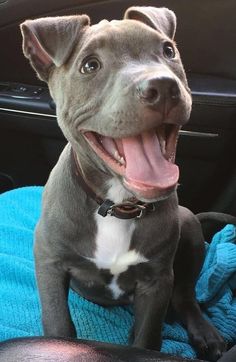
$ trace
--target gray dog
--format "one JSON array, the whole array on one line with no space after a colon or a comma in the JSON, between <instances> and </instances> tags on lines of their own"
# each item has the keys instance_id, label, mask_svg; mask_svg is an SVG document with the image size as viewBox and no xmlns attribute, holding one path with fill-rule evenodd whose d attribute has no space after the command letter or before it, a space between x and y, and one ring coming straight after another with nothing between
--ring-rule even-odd
<instances>
[{"instance_id":1,"label":"gray dog","mask_svg":"<svg viewBox=\"0 0 236 362\"><path fill-rule=\"evenodd\" d=\"M42 215L36 229L35 254L37 278L41 301L44 332L46 336L76 337L76 333L69 311L67 298L69 286L87 299L105 306L134 303L135 322L131 337L134 346L160 350L162 325L169 305L173 308L188 330L191 341L198 351L198 355L214 361L218 359L225 347L224 342L217 332L203 317L194 295L195 282L201 267L204 254L204 245L200 223L190 211L178 206L176 191L179 175L178 167L174 163L179 128L188 121L191 109L191 95L177 48L173 40L176 27L175 13L165 8L143 7L131 7L126 11L123 21L103 21L91 27L88 16L51 17L26 21L21 25L24 53L41 79L47 82L52 96L56 103L58 122L68 142L49 178L44 191Z\"/></svg>"}]
</instances>

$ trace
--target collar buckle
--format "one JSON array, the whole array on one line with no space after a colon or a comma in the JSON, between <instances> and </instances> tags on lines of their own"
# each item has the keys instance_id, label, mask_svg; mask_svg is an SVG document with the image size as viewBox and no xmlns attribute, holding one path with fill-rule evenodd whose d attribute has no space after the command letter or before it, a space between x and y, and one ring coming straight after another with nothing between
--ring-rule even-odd
<instances>
[{"instance_id":1,"label":"collar buckle","mask_svg":"<svg viewBox=\"0 0 236 362\"><path fill-rule=\"evenodd\" d=\"M137 219L141 218L146 215L147 212L154 212L155 210L156 209L154 204L152 203L148 204L147 203L140 205L136 204L136 205L140 210L139 216L138 214L136 217Z\"/></svg>"},{"instance_id":2,"label":"collar buckle","mask_svg":"<svg viewBox=\"0 0 236 362\"><path fill-rule=\"evenodd\" d=\"M104 217L108 215L112 215L112 209L115 204L110 200L109 199L105 199L102 203L98 209L98 214Z\"/></svg>"}]
</instances>

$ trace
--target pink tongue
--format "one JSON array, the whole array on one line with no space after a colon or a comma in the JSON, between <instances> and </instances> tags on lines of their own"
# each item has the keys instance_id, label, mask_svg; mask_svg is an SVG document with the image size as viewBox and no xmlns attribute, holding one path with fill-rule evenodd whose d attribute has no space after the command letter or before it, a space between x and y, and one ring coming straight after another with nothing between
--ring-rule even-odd
<instances>
[{"instance_id":1,"label":"pink tongue","mask_svg":"<svg viewBox=\"0 0 236 362\"><path fill-rule=\"evenodd\" d=\"M173 186L177 183L179 174L177 166L164 158L161 151L159 141L155 132L151 131L145 132L138 136L125 138L122 139L123 147L123 151L125 156L126 164L125 178L129 183L142 184L151 187L155 187L163 189L169 188Z\"/></svg>"}]
</instances>

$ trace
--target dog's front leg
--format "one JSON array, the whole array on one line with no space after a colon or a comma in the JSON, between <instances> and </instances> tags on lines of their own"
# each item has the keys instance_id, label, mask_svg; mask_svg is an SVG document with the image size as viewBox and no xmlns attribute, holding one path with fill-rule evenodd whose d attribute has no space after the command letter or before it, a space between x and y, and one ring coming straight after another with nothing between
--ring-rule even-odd
<instances>
[{"instance_id":1,"label":"dog's front leg","mask_svg":"<svg viewBox=\"0 0 236 362\"><path fill-rule=\"evenodd\" d=\"M153 283L139 283L135 294L134 307L135 320L134 327L134 340L133 345L139 347L156 350L160 350L162 341L161 335L162 331L163 322L165 318L169 302L171 297L173 285L173 272L165 275Z\"/></svg>"},{"instance_id":2,"label":"dog's front leg","mask_svg":"<svg viewBox=\"0 0 236 362\"><path fill-rule=\"evenodd\" d=\"M69 276L58 263L42 262L42 260L38 263L36 257L36 267L37 281L40 297L42 312L42 318L44 333L45 336L62 337L76 337L76 331L70 315L68 304Z\"/></svg>"}]
</instances>

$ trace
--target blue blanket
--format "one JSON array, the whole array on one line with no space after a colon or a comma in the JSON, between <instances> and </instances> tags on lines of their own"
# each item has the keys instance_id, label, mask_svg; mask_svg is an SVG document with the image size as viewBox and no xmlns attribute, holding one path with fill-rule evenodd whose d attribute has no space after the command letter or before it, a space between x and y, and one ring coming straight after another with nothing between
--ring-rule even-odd
<instances>
[{"instance_id":1,"label":"blue blanket","mask_svg":"<svg viewBox=\"0 0 236 362\"><path fill-rule=\"evenodd\" d=\"M40 307L36 285L32 247L33 243L33 231L40 214L42 187L27 187L0 194L0 340L16 337L42 335L42 330L40 318ZM236 287L236 230L234 226L228 224L221 232L217 233L210 244L206 244L206 258L196 288L197 297L203 308L206 318L210 319L227 341L236 342L236 300L232 292ZM69 298L70 310L77 330L78 338L110 342L127 345L129 329L133 322L133 312L132 307L120 307L104 308L85 300L70 290ZM191 358L195 357L195 352L189 344L187 334L184 328L177 323L169 324L165 323L163 330L163 344L162 351Z\"/></svg>"}]
</instances>

